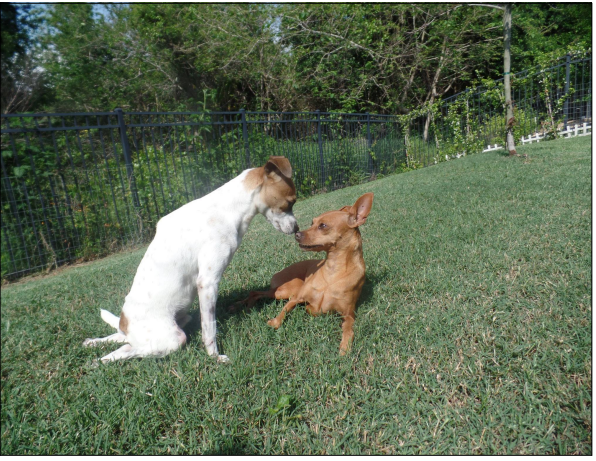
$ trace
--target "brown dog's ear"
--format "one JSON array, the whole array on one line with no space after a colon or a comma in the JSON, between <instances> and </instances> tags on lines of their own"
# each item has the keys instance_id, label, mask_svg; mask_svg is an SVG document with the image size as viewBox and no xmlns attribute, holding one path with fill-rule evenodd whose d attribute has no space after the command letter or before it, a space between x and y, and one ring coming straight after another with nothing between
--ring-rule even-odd
<instances>
[{"instance_id":1,"label":"brown dog's ear","mask_svg":"<svg viewBox=\"0 0 596 461\"><path fill-rule=\"evenodd\" d=\"M293 178L292 177L292 168L290 163L288 159L282 156L270 156L269 160L264 167L266 175L272 172L276 172L289 179Z\"/></svg>"},{"instance_id":2,"label":"brown dog's ear","mask_svg":"<svg viewBox=\"0 0 596 461\"><path fill-rule=\"evenodd\" d=\"M348 221L348 225L353 228L361 225L365 223L368 216L372 207L374 194L372 193L366 193L357 200L355 204L351 207L350 214Z\"/></svg>"},{"instance_id":3,"label":"brown dog's ear","mask_svg":"<svg viewBox=\"0 0 596 461\"><path fill-rule=\"evenodd\" d=\"M345 206L341 208L337 211L342 211L349 212L352 208L352 206Z\"/></svg>"}]
</instances>

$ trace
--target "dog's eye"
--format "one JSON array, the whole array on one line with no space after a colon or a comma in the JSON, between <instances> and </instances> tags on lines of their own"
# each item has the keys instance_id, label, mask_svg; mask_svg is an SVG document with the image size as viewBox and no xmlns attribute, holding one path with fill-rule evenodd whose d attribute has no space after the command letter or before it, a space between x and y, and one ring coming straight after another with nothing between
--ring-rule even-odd
<instances>
[{"instance_id":1,"label":"dog's eye","mask_svg":"<svg viewBox=\"0 0 596 461\"><path fill-rule=\"evenodd\" d=\"M320 225L319 223L318 229L320 229L321 230L326 228L327 226L326 224L322 223Z\"/></svg>"}]
</instances>

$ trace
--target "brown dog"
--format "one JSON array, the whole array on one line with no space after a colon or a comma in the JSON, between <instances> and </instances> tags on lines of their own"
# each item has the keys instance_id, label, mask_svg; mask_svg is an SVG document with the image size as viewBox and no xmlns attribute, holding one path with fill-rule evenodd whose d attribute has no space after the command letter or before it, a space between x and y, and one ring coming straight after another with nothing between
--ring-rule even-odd
<instances>
[{"instance_id":1,"label":"brown dog","mask_svg":"<svg viewBox=\"0 0 596 461\"><path fill-rule=\"evenodd\" d=\"M335 311L342 315L343 319L342 327L343 333L339 354L344 355L349 348L354 337L353 328L356 304L361 292L365 279L365 266L363 258L361 234L358 227L365 223L373 202L373 193L366 193L358 199L354 205L344 207L337 211L329 211L313 219L312 227L294 235L302 250L318 252L323 250L328 254L325 260L307 260L296 263L275 274L272 278L269 291L250 292L248 298L240 302L252 307L260 298L289 299L278 316L267 323L276 329L279 328L286 314L298 304L305 303L307 312L314 315Z\"/></svg>"}]
</instances>

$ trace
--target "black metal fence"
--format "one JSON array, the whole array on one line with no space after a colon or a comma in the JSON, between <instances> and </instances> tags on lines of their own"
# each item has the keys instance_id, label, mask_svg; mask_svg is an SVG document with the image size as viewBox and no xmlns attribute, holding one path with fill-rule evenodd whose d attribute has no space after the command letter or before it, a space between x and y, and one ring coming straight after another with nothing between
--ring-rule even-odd
<instances>
[{"instance_id":1,"label":"black metal fence","mask_svg":"<svg viewBox=\"0 0 596 461\"><path fill-rule=\"evenodd\" d=\"M284 155L291 161L298 192L302 196L359 183L380 174L389 174L399 169L406 156L396 117L367 114L222 112L216 113L155 113L143 112L125 113L117 108L114 112L69 114L19 114L2 116L2 277L10 277L71 261L108 253L126 245L144 242L151 239L157 220L180 206L209 192L247 168L264 164L270 155Z\"/></svg>"},{"instance_id":2,"label":"black metal fence","mask_svg":"<svg viewBox=\"0 0 596 461\"><path fill-rule=\"evenodd\" d=\"M150 240L159 219L180 206L213 190L246 168L263 165L270 155L284 155L291 161L299 196L303 196L356 184L405 169L429 165L471 149L471 145L486 145L502 141L504 130L502 91L482 87L475 92L463 93L445 101L436 115L423 114L417 117L317 112L221 112L205 113L183 112L125 112L117 108L114 112L57 114L2 114L1 147L1 248L2 278L14 278L29 272L54 267L66 262L89 259ZM591 120L591 56L575 59L565 58L563 62L542 73L517 74L516 113L520 121L516 130L519 134L542 128L544 121Z\"/></svg>"}]
</instances>

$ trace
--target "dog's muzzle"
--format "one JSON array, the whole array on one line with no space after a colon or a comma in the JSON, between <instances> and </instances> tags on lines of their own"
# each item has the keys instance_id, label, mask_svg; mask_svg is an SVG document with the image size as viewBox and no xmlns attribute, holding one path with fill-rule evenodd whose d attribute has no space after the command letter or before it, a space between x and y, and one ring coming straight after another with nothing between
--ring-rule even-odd
<instances>
[{"instance_id":1,"label":"dog's muzzle","mask_svg":"<svg viewBox=\"0 0 596 461\"><path fill-rule=\"evenodd\" d=\"M279 214L275 214L271 212L266 213L266 217L271 224L278 230L288 235L296 233L299 229L298 224L293 214L289 213Z\"/></svg>"}]
</instances>

